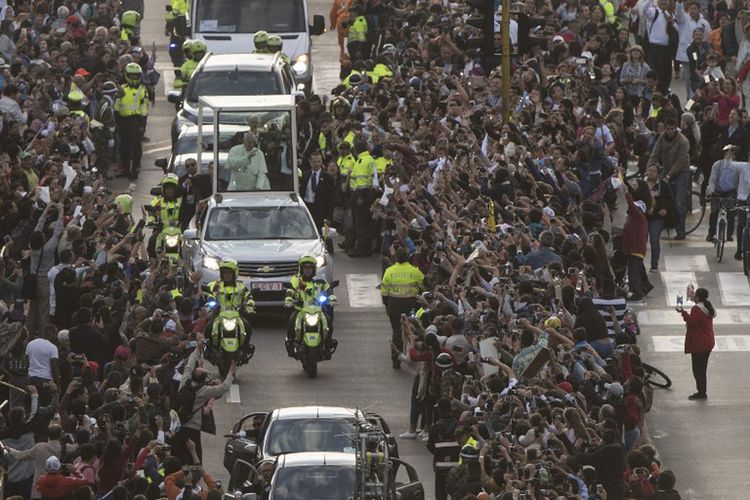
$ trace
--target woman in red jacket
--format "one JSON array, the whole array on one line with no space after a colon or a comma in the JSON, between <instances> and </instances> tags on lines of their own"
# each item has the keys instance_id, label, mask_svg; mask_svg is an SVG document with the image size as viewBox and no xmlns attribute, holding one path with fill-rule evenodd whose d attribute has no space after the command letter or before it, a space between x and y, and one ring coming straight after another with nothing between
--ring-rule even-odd
<instances>
[{"instance_id":1,"label":"woman in red jacket","mask_svg":"<svg viewBox=\"0 0 750 500\"><path fill-rule=\"evenodd\" d=\"M696 382L697 392L689 396L689 400L703 400L707 399L706 389L707 381L706 373L709 356L715 344L713 329L713 319L716 315L716 311L708 298L708 291L702 287L695 290L693 299L695 305L688 314L680 305L676 310L681 313L686 324L687 328L685 340L685 353L691 354L693 374Z\"/></svg>"}]
</instances>

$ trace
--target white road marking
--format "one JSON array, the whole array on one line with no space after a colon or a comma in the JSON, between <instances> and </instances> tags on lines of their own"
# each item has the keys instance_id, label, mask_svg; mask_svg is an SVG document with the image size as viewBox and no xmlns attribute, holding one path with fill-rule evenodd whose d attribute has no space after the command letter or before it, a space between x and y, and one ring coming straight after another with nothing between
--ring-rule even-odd
<instances>
[{"instance_id":1,"label":"white road marking","mask_svg":"<svg viewBox=\"0 0 750 500\"><path fill-rule=\"evenodd\" d=\"M239 384L232 384L227 394L226 399L226 403L241 403L240 392Z\"/></svg>"},{"instance_id":2,"label":"white road marking","mask_svg":"<svg viewBox=\"0 0 750 500\"><path fill-rule=\"evenodd\" d=\"M346 277L350 306L353 308L383 308L380 292L376 287L380 281L377 274L347 274Z\"/></svg>"},{"instance_id":3,"label":"white road marking","mask_svg":"<svg viewBox=\"0 0 750 500\"><path fill-rule=\"evenodd\" d=\"M688 284L692 282L695 288L699 286L694 272L660 272L665 288L667 303L667 305L676 306L676 299L678 294L683 296L683 305L686 307L693 304L687 300L686 291Z\"/></svg>"},{"instance_id":4,"label":"white road marking","mask_svg":"<svg viewBox=\"0 0 750 500\"><path fill-rule=\"evenodd\" d=\"M170 63L158 63L153 66L161 75L162 80L164 85L164 94L167 95L169 91L173 88L175 77L174 70L174 66Z\"/></svg>"},{"instance_id":5,"label":"white road marking","mask_svg":"<svg viewBox=\"0 0 750 500\"><path fill-rule=\"evenodd\" d=\"M684 271L699 272L710 272L708 261L706 255L670 255L665 257L665 267L667 272L680 272Z\"/></svg>"},{"instance_id":6,"label":"white road marking","mask_svg":"<svg viewBox=\"0 0 750 500\"><path fill-rule=\"evenodd\" d=\"M717 272L721 296L723 305L728 306L746 306L750 305L750 285L746 276L741 272Z\"/></svg>"},{"instance_id":7,"label":"white road marking","mask_svg":"<svg viewBox=\"0 0 750 500\"><path fill-rule=\"evenodd\" d=\"M638 322L642 327L651 326L675 326L684 324L682 316L673 309L649 309L637 311ZM713 325L731 325L746 324L750 323L750 309L744 308L717 308L717 315L713 321Z\"/></svg>"},{"instance_id":8,"label":"white road marking","mask_svg":"<svg viewBox=\"0 0 750 500\"><path fill-rule=\"evenodd\" d=\"M725 352L745 352L750 351L750 335L721 335L716 337L716 343L714 351ZM658 352L684 352L684 336L655 336L651 338L653 351Z\"/></svg>"}]
</instances>

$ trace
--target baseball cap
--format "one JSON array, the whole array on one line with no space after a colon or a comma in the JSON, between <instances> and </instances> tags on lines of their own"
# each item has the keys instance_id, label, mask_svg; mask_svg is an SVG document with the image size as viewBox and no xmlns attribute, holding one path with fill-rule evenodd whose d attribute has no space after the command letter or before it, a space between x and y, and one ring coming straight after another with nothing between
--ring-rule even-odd
<instances>
[{"instance_id":1,"label":"baseball cap","mask_svg":"<svg viewBox=\"0 0 750 500\"><path fill-rule=\"evenodd\" d=\"M80 76L86 77L90 76L90 72L83 68L80 68L75 71L75 75L77 76L81 75Z\"/></svg>"},{"instance_id":2,"label":"baseball cap","mask_svg":"<svg viewBox=\"0 0 750 500\"><path fill-rule=\"evenodd\" d=\"M170 320L167 321L165 325L165 330L174 332L175 330L176 332L176 325L175 321L170 319Z\"/></svg>"},{"instance_id":3,"label":"baseball cap","mask_svg":"<svg viewBox=\"0 0 750 500\"><path fill-rule=\"evenodd\" d=\"M61 464L59 459L55 456L50 456L45 463L45 470L49 473L54 473L58 472L61 468Z\"/></svg>"},{"instance_id":4,"label":"baseball cap","mask_svg":"<svg viewBox=\"0 0 750 500\"><path fill-rule=\"evenodd\" d=\"M127 360L130 357L131 353L130 349L128 347L120 345L116 349L114 355L118 358L123 360Z\"/></svg>"},{"instance_id":5,"label":"baseball cap","mask_svg":"<svg viewBox=\"0 0 750 500\"><path fill-rule=\"evenodd\" d=\"M559 383L558 382L558 387L564 391L568 394L572 393L573 392L573 388L572 384L569 383L571 382L563 381Z\"/></svg>"},{"instance_id":6,"label":"baseball cap","mask_svg":"<svg viewBox=\"0 0 750 500\"><path fill-rule=\"evenodd\" d=\"M624 391L623 387L620 383L616 382L612 382L614 383L606 383L604 384L604 388L608 390L613 396L617 396L620 397L623 395Z\"/></svg>"}]
</instances>

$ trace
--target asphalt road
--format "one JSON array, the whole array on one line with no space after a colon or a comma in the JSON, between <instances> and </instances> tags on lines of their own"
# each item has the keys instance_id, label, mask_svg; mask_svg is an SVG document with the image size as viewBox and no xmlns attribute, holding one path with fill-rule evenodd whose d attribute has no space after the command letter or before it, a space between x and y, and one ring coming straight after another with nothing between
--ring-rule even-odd
<instances>
[{"instance_id":1,"label":"asphalt road","mask_svg":"<svg viewBox=\"0 0 750 500\"><path fill-rule=\"evenodd\" d=\"M750 488L750 477L746 472L750 439L744 425L749 397L747 357L750 341L746 326L750 321L750 288L737 263L731 259L734 247L729 248L724 263L716 264L711 245L704 241L706 222L700 231L683 242L662 241L663 255L659 274L650 275L655 288L638 310L643 332L640 342L648 362L669 373L675 385L669 390L657 390L654 407L648 417L649 427L666 467L675 470L683 499L716 499L745 498ZM342 283L337 291L336 334L340 346L332 361L321 364L317 380L308 380L298 363L287 357L283 346L285 317L281 315L259 316L253 324L256 354L251 363L240 370L236 386L215 408L218 431L228 430L234 420L246 413L293 405L325 404L364 408L384 415L396 435L408 428L408 410L412 376L406 371L391 370L386 339L390 328L375 287L381 267L376 258L354 260L338 252L335 257L335 276ZM675 297L691 281L708 289L719 312L716 331L721 337L709 365L709 401L689 402L686 397L694 391L689 359L682 354L683 323L673 308ZM165 100L165 88L171 86L170 64L163 31L162 2L148 2L141 32L146 46L156 41L158 68L162 73L157 102L149 117L142 172L133 192L138 203L149 202L148 190L161 178L161 170L153 166L154 159L169 154L169 129L175 108ZM338 51L335 32L314 38L315 87L319 94L326 94L338 81ZM428 499L432 497L431 457L420 441L399 441L402 458L416 467L425 484ZM222 463L224 439L203 434L206 468L218 478L227 479ZM328 15L331 3L318 0L309 2L310 14ZM115 193L125 190L129 183L118 179L112 187ZM679 90L680 82L673 84Z\"/></svg>"}]
</instances>

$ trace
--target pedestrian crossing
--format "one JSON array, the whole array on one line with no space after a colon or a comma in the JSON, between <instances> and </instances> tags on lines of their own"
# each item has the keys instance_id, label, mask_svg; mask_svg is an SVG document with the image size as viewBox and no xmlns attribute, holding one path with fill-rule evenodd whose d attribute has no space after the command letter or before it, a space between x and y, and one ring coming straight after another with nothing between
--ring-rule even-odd
<instances>
[{"instance_id":1,"label":"pedestrian crossing","mask_svg":"<svg viewBox=\"0 0 750 500\"><path fill-rule=\"evenodd\" d=\"M380 279L378 275L373 273L347 274L346 279L349 304L351 308L359 309L364 308L375 308L379 309L383 307L380 291L377 287L380 283Z\"/></svg>"}]
</instances>

